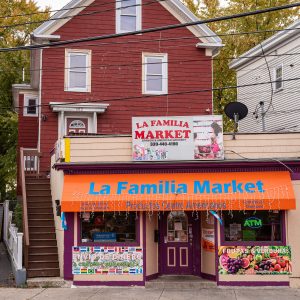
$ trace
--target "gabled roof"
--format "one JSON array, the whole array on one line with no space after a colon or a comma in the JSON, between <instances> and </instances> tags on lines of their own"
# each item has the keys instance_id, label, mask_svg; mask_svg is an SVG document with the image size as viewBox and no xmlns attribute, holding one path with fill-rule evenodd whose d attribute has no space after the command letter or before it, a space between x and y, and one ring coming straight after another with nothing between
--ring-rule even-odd
<instances>
[{"instance_id":1,"label":"gabled roof","mask_svg":"<svg viewBox=\"0 0 300 300\"><path fill-rule=\"evenodd\" d=\"M47 21L34 30L33 37L42 38L43 36L47 39L51 39L51 35L71 19L64 17L75 16L85 9L85 7L93 3L96 0L72 0L59 11L56 13ZM180 0L167 0L163 1L157 1L182 23L191 22L199 20ZM198 24L200 25L186 27L196 36L199 37L200 36L205 48L205 44L210 45L206 48L213 48L217 49L222 46L222 40L212 31L204 24ZM54 40L58 38L58 36L53 36ZM63 18L65 19L58 19Z\"/></svg>"},{"instance_id":2,"label":"gabled roof","mask_svg":"<svg viewBox=\"0 0 300 300\"><path fill-rule=\"evenodd\" d=\"M284 30L280 31L264 41L260 44L252 48L246 52L242 54L240 58L233 59L228 66L232 69L238 69L244 65L250 63L255 60L257 60L256 56L261 55L278 47L282 43L294 37L300 33L300 19L299 19ZM263 47L263 52L261 51Z\"/></svg>"}]
</instances>

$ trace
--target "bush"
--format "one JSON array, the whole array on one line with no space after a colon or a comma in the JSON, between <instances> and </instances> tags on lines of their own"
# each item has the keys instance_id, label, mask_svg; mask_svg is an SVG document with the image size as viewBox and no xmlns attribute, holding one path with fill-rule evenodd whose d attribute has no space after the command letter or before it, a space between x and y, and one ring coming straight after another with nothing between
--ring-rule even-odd
<instances>
[{"instance_id":1,"label":"bush","mask_svg":"<svg viewBox=\"0 0 300 300\"><path fill-rule=\"evenodd\" d=\"M22 206L20 202L17 202L17 203L13 212L13 222L16 226L18 228L18 232L23 232L23 217Z\"/></svg>"}]
</instances>

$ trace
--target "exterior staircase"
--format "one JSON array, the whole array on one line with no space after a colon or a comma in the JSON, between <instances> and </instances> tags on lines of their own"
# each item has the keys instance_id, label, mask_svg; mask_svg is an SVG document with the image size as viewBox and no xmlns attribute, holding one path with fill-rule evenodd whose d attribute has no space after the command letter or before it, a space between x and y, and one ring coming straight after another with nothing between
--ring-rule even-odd
<instances>
[{"instance_id":1,"label":"exterior staircase","mask_svg":"<svg viewBox=\"0 0 300 300\"><path fill-rule=\"evenodd\" d=\"M27 205L29 237L29 243L27 261L27 278L40 277L59 277L60 273L58 257L58 253L54 221L50 183L50 179L46 178L41 178L26 176L25 182L26 182Z\"/></svg>"}]
</instances>

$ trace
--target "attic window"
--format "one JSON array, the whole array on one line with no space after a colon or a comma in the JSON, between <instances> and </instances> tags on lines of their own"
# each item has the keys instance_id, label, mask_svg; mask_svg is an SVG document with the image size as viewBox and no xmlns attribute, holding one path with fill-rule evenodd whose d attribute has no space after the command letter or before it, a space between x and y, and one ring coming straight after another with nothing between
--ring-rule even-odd
<instances>
[{"instance_id":1,"label":"attic window","mask_svg":"<svg viewBox=\"0 0 300 300\"><path fill-rule=\"evenodd\" d=\"M279 91L283 89L283 68L281 64L280 66L276 67L275 72L275 91Z\"/></svg>"},{"instance_id":2,"label":"attic window","mask_svg":"<svg viewBox=\"0 0 300 300\"><path fill-rule=\"evenodd\" d=\"M134 31L141 30L141 0L116 0L116 32L119 33L130 32Z\"/></svg>"}]
</instances>

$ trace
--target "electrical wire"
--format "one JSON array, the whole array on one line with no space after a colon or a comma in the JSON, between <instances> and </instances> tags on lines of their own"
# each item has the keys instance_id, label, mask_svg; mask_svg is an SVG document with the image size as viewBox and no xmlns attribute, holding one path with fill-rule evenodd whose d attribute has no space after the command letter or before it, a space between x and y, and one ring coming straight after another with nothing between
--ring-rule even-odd
<instances>
[{"instance_id":1,"label":"electrical wire","mask_svg":"<svg viewBox=\"0 0 300 300\"><path fill-rule=\"evenodd\" d=\"M39 49L74 44L82 43L92 41L110 39L119 37L123 37L141 34L168 30L175 29L204 24L240 18L244 17L272 12L291 8L300 7L300 2L297 3L257 10L256 11L246 12L225 16L212 18L205 20L200 20L191 22L176 24L145 29L129 32L103 35L99 36L90 37L60 41L42 44L38 44L25 46L12 47L8 48L0 48L0 52L17 51L22 50Z\"/></svg>"},{"instance_id":2,"label":"electrical wire","mask_svg":"<svg viewBox=\"0 0 300 300\"><path fill-rule=\"evenodd\" d=\"M224 90L231 89L243 88L256 86L269 84L272 82L268 81L267 82L248 84L244 85L228 86L220 88L202 89L183 91L178 92L168 93L157 95L153 95L131 96L123 97L92 100L82 101L79 99L72 99L64 98L64 102L71 100L72 101L76 100L76 102L68 102L68 104L89 103L111 102L120 101L124 101L140 99L145 99L152 98L152 101L154 101L154 98L159 98L167 96L185 95L187 94L207 92L216 91L220 89ZM300 76L299 78L294 78L282 80L285 82L300 80ZM38 107L49 106L49 104L43 104L39 105L31 106L30 107ZM29 107L29 106L16 106L15 108L18 108ZM57 103L56 106L65 105L65 103ZM6 107L2 107L3 110ZM11 109L8 106L7 109Z\"/></svg>"}]
</instances>

